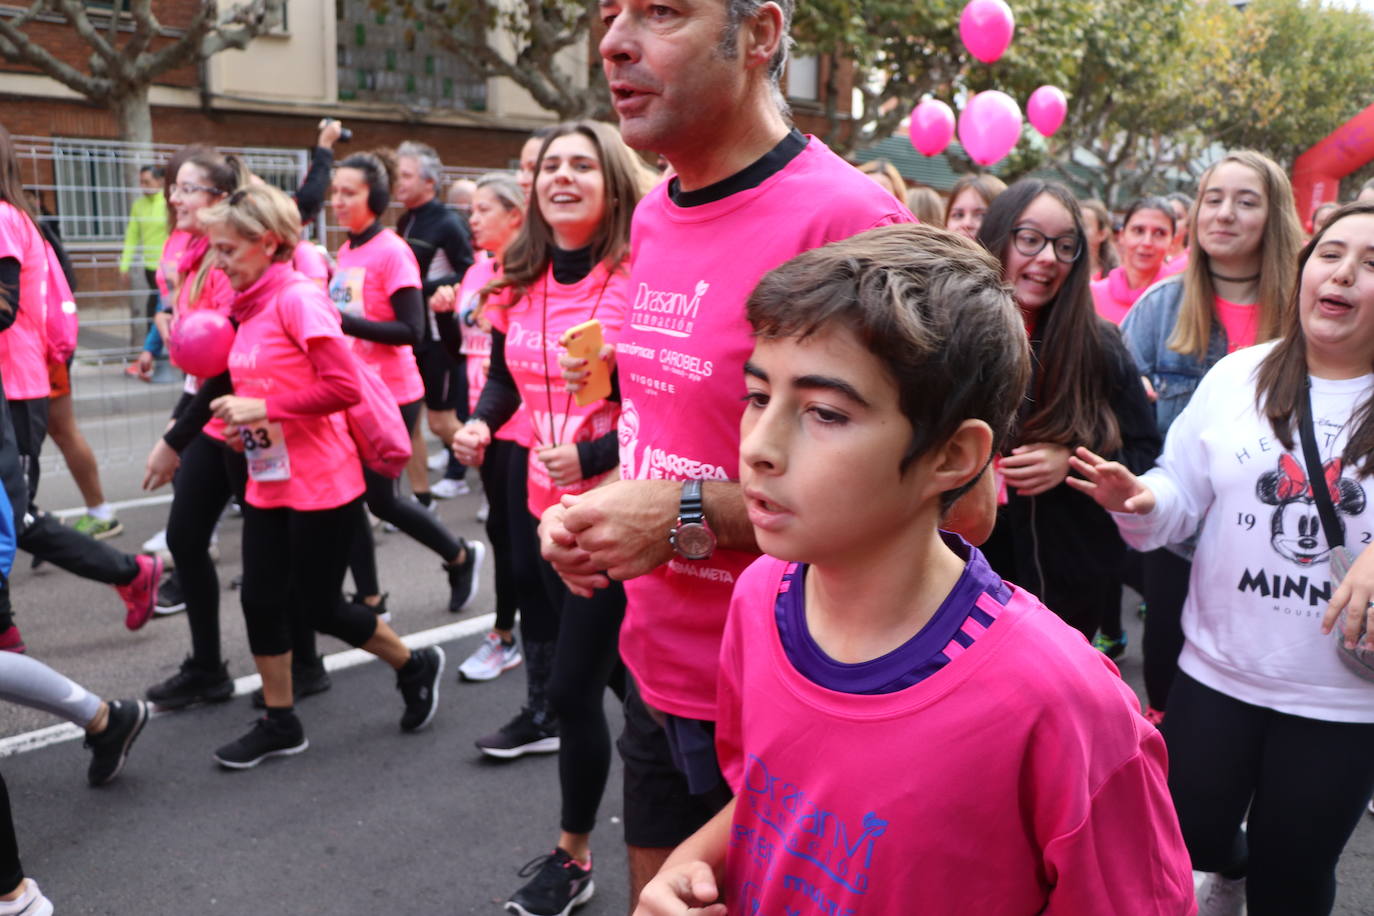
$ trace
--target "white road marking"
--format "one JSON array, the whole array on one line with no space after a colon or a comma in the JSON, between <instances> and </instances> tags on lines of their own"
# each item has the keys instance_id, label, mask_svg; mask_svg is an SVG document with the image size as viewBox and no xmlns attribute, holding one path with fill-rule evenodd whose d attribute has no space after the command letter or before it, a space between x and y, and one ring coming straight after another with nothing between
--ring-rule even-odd
<instances>
[{"instance_id":1,"label":"white road marking","mask_svg":"<svg viewBox=\"0 0 1374 916\"><path fill-rule=\"evenodd\" d=\"M41 749L49 746L83 737L85 731L69 722L0 739L0 759ZM466 637L490 630L495 621L495 613L487 613L442 626L409 634L400 638L412 650ZM323 657L326 670L333 672L355 667L376 660L374 656L360 649L350 649ZM234 696L249 694L261 686L260 676L253 673L234 680ZM161 711L152 708L150 718L175 715L177 711Z\"/></svg>"}]
</instances>

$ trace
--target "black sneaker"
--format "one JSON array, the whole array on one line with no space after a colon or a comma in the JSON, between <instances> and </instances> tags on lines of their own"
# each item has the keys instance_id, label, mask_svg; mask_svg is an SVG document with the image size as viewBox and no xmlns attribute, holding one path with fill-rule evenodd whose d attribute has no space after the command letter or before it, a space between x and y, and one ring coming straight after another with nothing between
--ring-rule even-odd
<instances>
[{"instance_id":1,"label":"black sneaker","mask_svg":"<svg viewBox=\"0 0 1374 916\"><path fill-rule=\"evenodd\" d=\"M515 759L527 753L555 753L559 751L560 741L556 722L540 722L527 706L521 710L513 719L496 732L476 741L476 745L484 754L503 759Z\"/></svg>"},{"instance_id":2,"label":"black sneaker","mask_svg":"<svg viewBox=\"0 0 1374 916\"><path fill-rule=\"evenodd\" d=\"M405 675L398 671L396 681L405 703L405 710L400 721L401 730L411 732L421 730L430 723L438 707L440 684L445 662L445 653L437 645L415 650L411 657L420 664L412 674Z\"/></svg>"},{"instance_id":3,"label":"black sneaker","mask_svg":"<svg viewBox=\"0 0 1374 916\"><path fill-rule=\"evenodd\" d=\"M375 613L379 620L388 623L392 622L392 615L387 606L387 600L390 594L385 592L380 595L378 603L374 605L366 604L358 593L354 593L349 600L350 604L360 607L370 612Z\"/></svg>"},{"instance_id":4,"label":"black sneaker","mask_svg":"<svg viewBox=\"0 0 1374 916\"><path fill-rule=\"evenodd\" d=\"M157 615L168 615L186 610L186 602L177 575L174 571L166 577L158 588L154 611Z\"/></svg>"},{"instance_id":5,"label":"black sneaker","mask_svg":"<svg viewBox=\"0 0 1374 916\"><path fill-rule=\"evenodd\" d=\"M148 700L163 709L178 709L200 702L220 702L230 699L234 692L234 683L227 673L227 665L223 663L213 669L206 670L196 665L192 658L187 657L176 674L164 681L149 688L145 694Z\"/></svg>"},{"instance_id":6,"label":"black sneaker","mask_svg":"<svg viewBox=\"0 0 1374 916\"><path fill-rule=\"evenodd\" d=\"M293 714L283 720L275 720L265 716L256 720L252 729L242 737L219 748L214 754L216 761L225 767L235 769L246 769L254 767L269 757L293 755L305 751L309 745L299 719Z\"/></svg>"},{"instance_id":7,"label":"black sneaker","mask_svg":"<svg viewBox=\"0 0 1374 916\"><path fill-rule=\"evenodd\" d=\"M517 891L505 905L506 911L523 916L566 916L575 908L588 902L594 894L591 863L584 868L561 848L556 848L551 854L539 857L526 864L518 873L520 877L532 877L530 881Z\"/></svg>"},{"instance_id":8,"label":"black sneaker","mask_svg":"<svg viewBox=\"0 0 1374 916\"><path fill-rule=\"evenodd\" d=\"M92 751L92 757L88 770L88 783L93 786L100 786L111 782L121 771L126 761L130 748L148 720L149 712L147 704L140 700L116 700L110 702L106 729L100 733L86 736L85 746Z\"/></svg>"},{"instance_id":9,"label":"black sneaker","mask_svg":"<svg viewBox=\"0 0 1374 916\"><path fill-rule=\"evenodd\" d=\"M450 613L458 613L476 597L480 584L480 574L485 555L485 543L475 540L465 541L466 553L464 561L443 567L448 575L451 592L449 606Z\"/></svg>"},{"instance_id":10,"label":"black sneaker","mask_svg":"<svg viewBox=\"0 0 1374 916\"><path fill-rule=\"evenodd\" d=\"M298 665L293 658L291 669L292 673L293 702L299 702L302 698L328 691L332 686L332 681L321 657L317 655L313 663ZM251 694L251 703L255 708L266 709L266 703L260 686Z\"/></svg>"}]
</instances>

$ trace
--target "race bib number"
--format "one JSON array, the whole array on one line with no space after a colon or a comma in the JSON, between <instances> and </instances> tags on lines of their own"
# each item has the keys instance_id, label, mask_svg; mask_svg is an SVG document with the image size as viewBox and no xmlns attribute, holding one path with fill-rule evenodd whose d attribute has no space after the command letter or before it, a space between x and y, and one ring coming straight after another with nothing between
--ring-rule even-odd
<instances>
[{"instance_id":1,"label":"race bib number","mask_svg":"<svg viewBox=\"0 0 1374 916\"><path fill-rule=\"evenodd\" d=\"M249 477L256 482L271 482L288 480L290 476L289 457L281 423L261 422L239 428Z\"/></svg>"},{"instance_id":2,"label":"race bib number","mask_svg":"<svg viewBox=\"0 0 1374 916\"><path fill-rule=\"evenodd\" d=\"M359 266L351 266L338 270L330 282L329 293L332 300L340 312L362 317L364 313L363 300L363 293L366 268Z\"/></svg>"}]
</instances>

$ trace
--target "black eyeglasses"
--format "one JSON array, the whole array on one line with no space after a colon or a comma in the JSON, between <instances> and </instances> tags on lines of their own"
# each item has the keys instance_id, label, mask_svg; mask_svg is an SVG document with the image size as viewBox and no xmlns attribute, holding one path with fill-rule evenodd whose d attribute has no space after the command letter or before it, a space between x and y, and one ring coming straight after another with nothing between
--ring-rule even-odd
<instances>
[{"instance_id":1,"label":"black eyeglasses","mask_svg":"<svg viewBox=\"0 0 1374 916\"><path fill-rule=\"evenodd\" d=\"M1020 255L1030 258L1039 254L1047 244L1051 244L1054 257L1061 263L1072 264L1081 256L1083 249L1083 241L1077 233L1051 237L1031 227L1019 226L1011 229L1011 238L1014 247Z\"/></svg>"}]
</instances>

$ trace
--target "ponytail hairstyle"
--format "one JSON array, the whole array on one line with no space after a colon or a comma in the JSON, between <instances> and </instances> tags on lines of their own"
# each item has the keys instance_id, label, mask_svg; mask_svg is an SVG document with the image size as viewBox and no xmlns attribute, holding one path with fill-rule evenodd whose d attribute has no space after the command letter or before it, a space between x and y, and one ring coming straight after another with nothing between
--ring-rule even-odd
<instances>
[{"instance_id":1,"label":"ponytail hairstyle","mask_svg":"<svg viewBox=\"0 0 1374 916\"><path fill-rule=\"evenodd\" d=\"M1307 342L1302 325L1299 305L1302 273L1315 250L1329 230L1343 219L1354 216L1374 216L1374 199L1343 205L1302 249L1298 256L1292 289L1282 319L1281 337L1257 369L1256 407L1267 419L1275 436L1286 449L1293 449L1298 416L1308 392ZM1341 458L1342 464L1357 469L1359 476L1366 477L1374 473L1374 396L1369 396L1355 410L1347 423L1350 433ZM1367 355L1370 365L1374 368L1374 352Z\"/></svg>"},{"instance_id":2,"label":"ponytail hairstyle","mask_svg":"<svg viewBox=\"0 0 1374 916\"><path fill-rule=\"evenodd\" d=\"M221 199L231 194L239 188L248 186L251 180L251 173L241 158L231 154L222 154L210 147L193 147L187 150L187 154L177 166L177 171L186 164L194 165L204 171L206 184L214 189ZM214 258L204 257L189 288L189 301L194 302L199 299L207 277L214 264ZM175 183L177 173L169 170L170 180Z\"/></svg>"},{"instance_id":3,"label":"ponytail hairstyle","mask_svg":"<svg viewBox=\"0 0 1374 916\"><path fill-rule=\"evenodd\" d=\"M1119 423L1109 404L1109 387L1114 374L1108 334L1116 331L1097 316L1089 286L1089 266L1085 251L1073 262L1056 296L1040 310L1033 335L1041 338L1035 349L1036 362L1027 405L1016 439L1016 443L1049 442L1072 448L1083 445L1103 455L1117 451L1122 443ZM1005 267L1010 249L1012 231L1028 207L1043 194L1051 197L1068 211L1079 239L1085 238L1081 210L1073 194L1060 182L1026 178L1013 184L992 202L981 223L978 239Z\"/></svg>"},{"instance_id":4,"label":"ponytail hairstyle","mask_svg":"<svg viewBox=\"0 0 1374 916\"><path fill-rule=\"evenodd\" d=\"M1113 223L1112 216L1102 201L1093 198L1080 201L1080 205L1084 213L1092 212L1099 225L1107 230L1095 253L1098 266L1098 276L1104 276L1120 264L1113 240ZM1097 277L1090 277L1091 281Z\"/></svg>"},{"instance_id":5,"label":"ponytail hairstyle","mask_svg":"<svg viewBox=\"0 0 1374 916\"><path fill-rule=\"evenodd\" d=\"M1260 245L1260 273L1258 302L1257 343L1277 338L1285 326L1284 310L1291 296L1297 274L1294 261L1302 245L1302 229L1299 223L1291 184L1285 172L1271 159L1255 151L1242 150L1230 153L1209 167L1199 182L1199 202L1190 209L1188 228L1191 243L1189 262L1183 273L1183 290L1177 322L1168 343L1169 349L1201 361L1205 359L1213 327L1219 322L1215 307L1216 292L1212 277L1210 258L1197 235L1200 202L1212 174L1223 164L1234 163L1247 167L1258 175L1264 188L1268 211Z\"/></svg>"},{"instance_id":6,"label":"ponytail hairstyle","mask_svg":"<svg viewBox=\"0 0 1374 916\"><path fill-rule=\"evenodd\" d=\"M368 189L367 208L376 217L380 218L385 212L391 200L390 189L394 183L396 172L396 155L390 148L380 148L373 151L352 154L338 164L337 168L350 168L360 172Z\"/></svg>"},{"instance_id":7,"label":"ponytail hairstyle","mask_svg":"<svg viewBox=\"0 0 1374 916\"><path fill-rule=\"evenodd\" d=\"M542 162L552 141L562 136L580 134L588 139L597 153L604 183L604 210L591 242L592 264L602 264L609 272L618 270L628 255L631 218L638 201L651 185L647 169L626 145L615 128L599 121L579 120L558 124L542 141L535 173L536 185ZM553 232L540 210L537 193L532 196L524 225L506 249L502 273L480 290L483 302L493 293L508 287L515 290L506 305L514 305L532 284L548 272L555 246Z\"/></svg>"}]
</instances>

